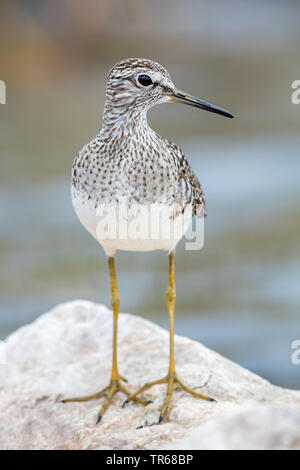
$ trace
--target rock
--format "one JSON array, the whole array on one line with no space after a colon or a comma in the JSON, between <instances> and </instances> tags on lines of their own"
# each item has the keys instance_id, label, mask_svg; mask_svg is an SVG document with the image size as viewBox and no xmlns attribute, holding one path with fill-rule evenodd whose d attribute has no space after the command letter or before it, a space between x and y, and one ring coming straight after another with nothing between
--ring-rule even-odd
<instances>
[{"instance_id":1,"label":"rock","mask_svg":"<svg viewBox=\"0 0 300 470\"><path fill-rule=\"evenodd\" d=\"M300 449L300 392L287 390L277 387L199 344L184 337L176 336L176 354L177 372L186 384L217 399L219 403L210 403L195 399L180 390L174 392L169 420L161 424L137 429L138 425L155 421L165 392L165 385L156 386L145 393L154 403L145 407L132 403L121 409L125 396L118 393L99 426L95 424L100 401L62 405L56 402L62 397L94 393L107 385L110 377L111 355L112 314L103 306L84 301L76 301L60 305L31 324L20 329L6 339L6 365L0 365L0 449L161 449L165 448L194 449L236 449L253 448ZM168 366L168 333L151 322L129 314L121 314L119 325L119 372L128 379L128 387L133 391L146 381L164 377Z\"/></svg>"},{"instance_id":2,"label":"rock","mask_svg":"<svg viewBox=\"0 0 300 470\"><path fill-rule=\"evenodd\" d=\"M185 437L164 446L165 449L200 450L285 450L283 449L295 450L300 449L300 420L299 405L294 407L284 405L266 404L249 404L241 405L227 404L219 414L206 421L201 425L196 427Z\"/></svg>"}]
</instances>

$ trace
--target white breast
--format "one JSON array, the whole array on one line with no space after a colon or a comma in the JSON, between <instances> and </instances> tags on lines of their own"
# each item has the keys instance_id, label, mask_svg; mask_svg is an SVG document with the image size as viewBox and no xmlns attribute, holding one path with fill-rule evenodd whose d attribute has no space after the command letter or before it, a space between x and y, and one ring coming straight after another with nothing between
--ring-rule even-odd
<instances>
[{"instance_id":1,"label":"white breast","mask_svg":"<svg viewBox=\"0 0 300 470\"><path fill-rule=\"evenodd\" d=\"M131 251L146 251L161 250L172 251L191 225L192 213L190 208L186 208L182 215L182 208L177 205L157 204L146 205L136 204L130 204L125 200L118 204L103 204L97 207L93 201L85 199L78 195L73 195L72 200L74 209L82 224L102 246L108 256L113 256L116 250Z\"/></svg>"}]
</instances>

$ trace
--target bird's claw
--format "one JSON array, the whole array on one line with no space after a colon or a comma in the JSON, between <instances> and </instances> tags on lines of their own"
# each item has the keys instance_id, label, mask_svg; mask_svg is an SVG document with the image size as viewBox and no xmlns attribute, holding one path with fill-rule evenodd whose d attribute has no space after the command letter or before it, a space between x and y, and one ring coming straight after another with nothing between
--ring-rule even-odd
<instances>
[{"instance_id":1,"label":"bird's claw","mask_svg":"<svg viewBox=\"0 0 300 470\"><path fill-rule=\"evenodd\" d=\"M162 407L160 411L159 417L155 424L160 424L164 419L167 415L169 410L171 399L175 386L177 386L183 390L187 393L197 398L211 402L217 402L215 399L205 395L200 394L196 392L192 389L185 386L177 376L176 373L170 373L162 379L147 383L131 396L126 399L122 406L123 408L130 400L136 400L139 394L150 388L155 385L167 383L167 392L165 400ZM138 429L145 426L141 425ZM150 399L147 404L152 401Z\"/></svg>"}]
</instances>

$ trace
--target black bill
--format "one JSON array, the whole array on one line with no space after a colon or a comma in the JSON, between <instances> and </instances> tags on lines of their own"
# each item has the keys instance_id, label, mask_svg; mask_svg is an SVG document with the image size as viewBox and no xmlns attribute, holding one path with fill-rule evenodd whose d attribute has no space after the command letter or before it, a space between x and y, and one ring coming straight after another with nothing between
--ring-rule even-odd
<instances>
[{"instance_id":1,"label":"black bill","mask_svg":"<svg viewBox=\"0 0 300 470\"><path fill-rule=\"evenodd\" d=\"M196 107L202 109L231 118L235 118L231 113L224 109L213 105L199 99L198 98L186 93L179 90L175 90L177 91L168 93L169 98L170 96L170 101L181 103Z\"/></svg>"}]
</instances>

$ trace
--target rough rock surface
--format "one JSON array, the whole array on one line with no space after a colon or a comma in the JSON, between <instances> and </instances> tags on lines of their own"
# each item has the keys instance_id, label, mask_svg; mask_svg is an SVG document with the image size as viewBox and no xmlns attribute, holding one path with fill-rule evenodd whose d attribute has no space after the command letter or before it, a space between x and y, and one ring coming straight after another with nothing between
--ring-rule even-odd
<instances>
[{"instance_id":1,"label":"rough rock surface","mask_svg":"<svg viewBox=\"0 0 300 470\"><path fill-rule=\"evenodd\" d=\"M300 449L300 392L282 389L271 384L198 343L183 337L176 336L176 352L177 372L186 384L217 399L219 403L210 403L195 399L180 390L174 392L169 420L161 424L135 429L142 424L154 422L158 415L158 408L163 399L165 385L156 386L145 393L154 403L146 407L133 403L122 409L123 395L119 393L97 427L95 423L100 401L60 405L56 402L61 397L94 393L107 385L110 377L111 355L112 314L103 306L84 301L76 301L60 305L31 324L20 329L6 339L6 365L0 365L0 449L161 449L165 448L232 449L262 448L267 449ZM128 387L133 391L146 381L164 377L168 366L168 332L150 322L129 314L121 314L119 326L119 361L120 373L128 379Z\"/></svg>"}]
</instances>

